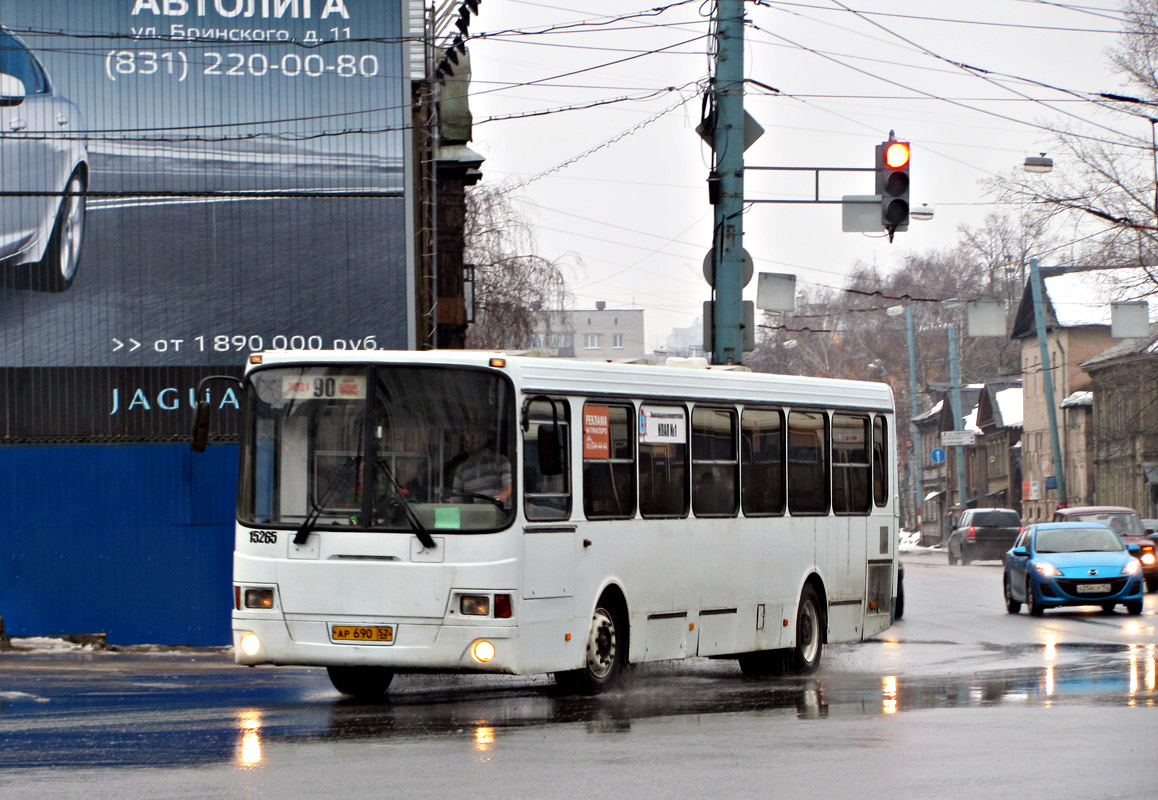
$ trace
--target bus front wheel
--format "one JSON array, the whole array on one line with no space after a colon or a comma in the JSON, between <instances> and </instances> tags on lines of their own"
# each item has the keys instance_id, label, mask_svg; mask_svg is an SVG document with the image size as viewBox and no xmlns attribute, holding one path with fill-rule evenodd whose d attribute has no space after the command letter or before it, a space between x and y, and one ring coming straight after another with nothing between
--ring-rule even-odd
<instances>
[{"instance_id":1,"label":"bus front wheel","mask_svg":"<svg viewBox=\"0 0 1158 800\"><path fill-rule=\"evenodd\" d=\"M335 689L342 694L358 700L377 700L384 696L394 676L394 671L384 667L366 666L328 666L327 671L331 682Z\"/></svg>"},{"instance_id":2,"label":"bus front wheel","mask_svg":"<svg viewBox=\"0 0 1158 800\"><path fill-rule=\"evenodd\" d=\"M789 651L787 666L789 672L798 675L814 673L819 667L823 653L826 625L824 610L815 589L810 583L803 588L799 604L796 623L796 643Z\"/></svg>"},{"instance_id":3,"label":"bus front wheel","mask_svg":"<svg viewBox=\"0 0 1158 800\"><path fill-rule=\"evenodd\" d=\"M626 625L619 610L612 605L601 602L594 612L587 642L585 664L581 669L555 673L556 684L565 692L584 695L595 695L606 691L613 687L619 679L625 661Z\"/></svg>"}]
</instances>

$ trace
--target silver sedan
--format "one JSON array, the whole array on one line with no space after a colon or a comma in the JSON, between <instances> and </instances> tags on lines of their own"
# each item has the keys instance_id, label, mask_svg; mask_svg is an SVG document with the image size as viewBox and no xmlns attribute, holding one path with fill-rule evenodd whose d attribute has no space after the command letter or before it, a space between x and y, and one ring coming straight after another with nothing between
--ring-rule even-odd
<instances>
[{"instance_id":1,"label":"silver sedan","mask_svg":"<svg viewBox=\"0 0 1158 800\"><path fill-rule=\"evenodd\" d=\"M58 93L44 68L20 38L0 26L0 218L0 265L15 286L43 291L63 291L73 283L79 261L85 221L85 192L89 180L83 119L76 105Z\"/></svg>"}]
</instances>

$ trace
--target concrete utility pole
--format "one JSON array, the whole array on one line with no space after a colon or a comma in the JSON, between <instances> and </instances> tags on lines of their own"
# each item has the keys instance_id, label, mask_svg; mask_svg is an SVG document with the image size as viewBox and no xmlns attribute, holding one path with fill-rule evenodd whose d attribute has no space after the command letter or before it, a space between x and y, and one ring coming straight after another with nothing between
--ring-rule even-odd
<instances>
[{"instance_id":1,"label":"concrete utility pole","mask_svg":"<svg viewBox=\"0 0 1158 800\"><path fill-rule=\"evenodd\" d=\"M920 466L917 455L918 451L919 432L916 422L919 415L918 386L916 368L914 326L911 305L905 304L904 309L906 324L910 379L911 409L910 440L910 478L914 504L912 516L913 524L919 527L922 504L920 494Z\"/></svg>"},{"instance_id":2,"label":"concrete utility pole","mask_svg":"<svg viewBox=\"0 0 1158 800\"><path fill-rule=\"evenodd\" d=\"M1044 293L1037 259L1032 257L1029 261L1030 271L1030 286L1034 308L1035 328L1039 346L1051 446L1052 463L1057 487L1058 507L1065 507L1068 502L1064 463L1061 447L1057 417L1057 402L1054 392L1046 328L1046 322L1043 298ZM1045 497L1046 490L1043 485L1041 492L1043 507L1047 507Z\"/></svg>"},{"instance_id":3,"label":"concrete utility pole","mask_svg":"<svg viewBox=\"0 0 1158 800\"><path fill-rule=\"evenodd\" d=\"M955 325L948 325L951 390L950 394L952 411L954 423L954 431L960 431L964 430L963 419L961 388L957 352L957 333ZM958 501L957 505L963 508L967 506L968 496L966 481L965 456L964 447L958 443L955 447L955 459L958 488Z\"/></svg>"},{"instance_id":4,"label":"concrete utility pole","mask_svg":"<svg viewBox=\"0 0 1158 800\"><path fill-rule=\"evenodd\" d=\"M743 251L744 143L744 0L718 0L716 74L713 82L716 116L712 143L720 182L720 198L715 207L713 242L715 269L715 293L712 320L713 364L741 364L743 359L743 312L742 299L743 279L742 256Z\"/></svg>"}]
</instances>

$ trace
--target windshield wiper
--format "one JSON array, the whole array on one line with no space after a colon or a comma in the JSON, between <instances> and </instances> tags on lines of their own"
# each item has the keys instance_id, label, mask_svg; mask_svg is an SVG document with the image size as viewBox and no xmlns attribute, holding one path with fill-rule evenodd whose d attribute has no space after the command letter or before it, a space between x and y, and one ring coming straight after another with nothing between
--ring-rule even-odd
<instances>
[{"instance_id":1,"label":"windshield wiper","mask_svg":"<svg viewBox=\"0 0 1158 800\"><path fill-rule=\"evenodd\" d=\"M375 463L376 479L378 471L387 478L396 498L402 509L404 515L412 530L424 548L435 549L436 543L426 527L421 521L411 506L404 489L390 469L385 459L377 459Z\"/></svg>"},{"instance_id":2,"label":"windshield wiper","mask_svg":"<svg viewBox=\"0 0 1158 800\"><path fill-rule=\"evenodd\" d=\"M318 518L331 498L338 486L344 484L357 466L361 464L362 456L349 456L341 470L330 483L322 497L316 501L311 501L311 510L299 528L293 540L294 544L298 546L304 545Z\"/></svg>"}]
</instances>

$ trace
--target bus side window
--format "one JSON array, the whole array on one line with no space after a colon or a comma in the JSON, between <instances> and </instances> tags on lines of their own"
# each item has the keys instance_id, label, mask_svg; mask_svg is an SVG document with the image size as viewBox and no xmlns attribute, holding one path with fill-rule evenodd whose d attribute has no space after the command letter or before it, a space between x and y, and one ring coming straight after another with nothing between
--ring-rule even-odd
<instances>
[{"instance_id":1,"label":"bus side window","mask_svg":"<svg viewBox=\"0 0 1158 800\"><path fill-rule=\"evenodd\" d=\"M736 490L738 465L736 450L736 412L731 409L714 409L697 406L692 413L693 509L696 516L733 516L737 513L738 499Z\"/></svg>"},{"instance_id":2,"label":"bus side window","mask_svg":"<svg viewBox=\"0 0 1158 800\"><path fill-rule=\"evenodd\" d=\"M628 406L586 403L583 412L583 493L584 513L588 519L619 519L634 517L636 505L636 469L634 441L634 409Z\"/></svg>"},{"instance_id":3,"label":"bus side window","mask_svg":"<svg viewBox=\"0 0 1158 800\"><path fill-rule=\"evenodd\" d=\"M779 410L747 407L743 411L741 419L742 446L741 451L741 501L744 514L748 516L783 515L785 508L785 492L784 427L783 412Z\"/></svg>"},{"instance_id":4,"label":"bus side window","mask_svg":"<svg viewBox=\"0 0 1158 800\"><path fill-rule=\"evenodd\" d=\"M873 491L874 501L877 506L887 506L888 498L889 463L888 454L887 425L885 417L877 416L874 418L873 433L873 451L872 455L873 463Z\"/></svg>"},{"instance_id":5,"label":"bus side window","mask_svg":"<svg viewBox=\"0 0 1158 800\"><path fill-rule=\"evenodd\" d=\"M572 498L570 472L570 407L565 399L536 399L528 402L526 410L527 427L523 440L523 466L524 512L529 521L565 520L570 518ZM558 456L559 463L555 465L540 465L540 453L551 452L556 448L543 446L539 440L549 436L559 443Z\"/></svg>"},{"instance_id":6,"label":"bus side window","mask_svg":"<svg viewBox=\"0 0 1158 800\"><path fill-rule=\"evenodd\" d=\"M830 501L829 471L828 418L825 412L791 411L788 416L788 499L789 511L793 514L828 514Z\"/></svg>"},{"instance_id":7,"label":"bus side window","mask_svg":"<svg viewBox=\"0 0 1158 800\"><path fill-rule=\"evenodd\" d=\"M688 514L687 447L687 417L684 407L674 406L642 405L640 409L639 474L640 487L639 510L642 517L684 517Z\"/></svg>"},{"instance_id":8,"label":"bus side window","mask_svg":"<svg viewBox=\"0 0 1158 800\"><path fill-rule=\"evenodd\" d=\"M837 514L867 514L871 508L870 490L871 468L869 448L869 417L834 413L832 419L831 455L832 467L832 500L833 512Z\"/></svg>"}]
</instances>

